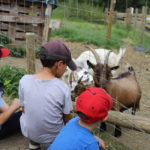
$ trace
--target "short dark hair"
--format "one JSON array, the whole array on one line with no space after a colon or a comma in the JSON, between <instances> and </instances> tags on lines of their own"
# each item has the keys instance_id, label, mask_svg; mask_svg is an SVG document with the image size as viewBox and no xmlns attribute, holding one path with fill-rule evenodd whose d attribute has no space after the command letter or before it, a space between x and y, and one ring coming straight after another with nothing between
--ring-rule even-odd
<instances>
[{"instance_id":1,"label":"short dark hair","mask_svg":"<svg viewBox=\"0 0 150 150\"><path fill-rule=\"evenodd\" d=\"M43 66L44 67L48 67L49 68L53 67L56 62L61 60L59 59L48 59L46 58L48 57L44 56L45 55L40 53L40 59ZM41 50L42 51L46 48L42 47ZM62 60L65 65L67 63Z\"/></svg>"},{"instance_id":2,"label":"short dark hair","mask_svg":"<svg viewBox=\"0 0 150 150\"><path fill-rule=\"evenodd\" d=\"M4 48L1 44L0 47L0 58L2 55L2 53L1 49Z\"/></svg>"},{"instance_id":3,"label":"short dark hair","mask_svg":"<svg viewBox=\"0 0 150 150\"><path fill-rule=\"evenodd\" d=\"M0 58L2 56L2 52L0 47Z\"/></svg>"},{"instance_id":4,"label":"short dark hair","mask_svg":"<svg viewBox=\"0 0 150 150\"><path fill-rule=\"evenodd\" d=\"M82 118L86 120L87 119L88 120L90 118L83 113L79 111L75 112L77 113L80 118L81 116L81 120Z\"/></svg>"}]
</instances>

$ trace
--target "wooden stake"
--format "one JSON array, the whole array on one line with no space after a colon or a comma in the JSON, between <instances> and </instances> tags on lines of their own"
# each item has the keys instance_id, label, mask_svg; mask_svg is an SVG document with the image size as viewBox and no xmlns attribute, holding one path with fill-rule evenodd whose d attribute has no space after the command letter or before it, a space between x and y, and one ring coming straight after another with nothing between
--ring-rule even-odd
<instances>
[{"instance_id":1,"label":"wooden stake","mask_svg":"<svg viewBox=\"0 0 150 150\"><path fill-rule=\"evenodd\" d=\"M129 27L130 25L131 18L130 17L131 15L130 8L127 8L126 13L126 19L125 24L126 22L126 27Z\"/></svg>"},{"instance_id":2,"label":"wooden stake","mask_svg":"<svg viewBox=\"0 0 150 150\"><path fill-rule=\"evenodd\" d=\"M49 29L50 19L52 12L52 5L50 4L48 4L45 12L45 20L44 25L43 38L42 44L44 44L48 41L49 33Z\"/></svg>"},{"instance_id":3,"label":"wooden stake","mask_svg":"<svg viewBox=\"0 0 150 150\"><path fill-rule=\"evenodd\" d=\"M34 74L36 70L35 67L35 40L36 42L35 38L35 34L33 33L26 33L26 50L27 64L27 70L28 74Z\"/></svg>"},{"instance_id":4,"label":"wooden stake","mask_svg":"<svg viewBox=\"0 0 150 150\"><path fill-rule=\"evenodd\" d=\"M107 36L107 41L110 41L111 37L112 27L112 15L114 14L114 10L116 2L116 0L111 0L111 4L108 18L108 23Z\"/></svg>"},{"instance_id":5,"label":"wooden stake","mask_svg":"<svg viewBox=\"0 0 150 150\"><path fill-rule=\"evenodd\" d=\"M138 15L138 9L137 7L135 11L134 24L134 34L135 36L137 24L137 21L138 17L137 19Z\"/></svg>"},{"instance_id":6,"label":"wooden stake","mask_svg":"<svg viewBox=\"0 0 150 150\"><path fill-rule=\"evenodd\" d=\"M146 20L147 8L143 6L142 9L142 16L141 29L141 43L143 43L144 35L145 28L146 22Z\"/></svg>"}]
</instances>

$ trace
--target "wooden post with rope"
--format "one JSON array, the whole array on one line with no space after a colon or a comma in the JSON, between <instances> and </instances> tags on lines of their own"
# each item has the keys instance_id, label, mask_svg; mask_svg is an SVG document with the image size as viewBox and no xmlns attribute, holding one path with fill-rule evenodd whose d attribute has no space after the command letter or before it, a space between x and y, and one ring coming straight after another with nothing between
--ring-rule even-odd
<instances>
[{"instance_id":1,"label":"wooden post with rope","mask_svg":"<svg viewBox=\"0 0 150 150\"><path fill-rule=\"evenodd\" d=\"M107 41L110 41L111 37L112 27L112 18L113 20L112 15L114 14L114 10L116 2L116 0L111 0L111 3L109 12L108 21L107 34Z\"/></svg>"},{"instance_id":2,"label":"wooden post with rope","mask_svg":"<svg viewBox=\"0 0 150 150\"><path fill-rule=\"evenodd\" d=\"M143 6L142 9L142 16L141 29L141 43L143 43L144 35L145 28L146 22L146 20L147 8Z\"/></svg>"},{"instance_id":3,"label":"wooden post with rope","mask_svg":"<svg viewBox=\"0 0 150 150\"><path fill-rule=\"evenodd\" d=\"M34 74L36 70L35 67L35 44L36 40L35 37L35 33L26 33L26 50L27 64L27 70L28 74Z\"/></svg>"},{"instance_id":4,"label":"wooden post with rope","mask_svg":"<svg viewBox=\"0 0 150 150\"><path fill-rule=\"evenodd\" d=\"M43 37L42 44L44 44L48 41L49 37L49 33L51 33L49 31L50 19L52 12L52 5L50 4L48 4L45 12L45 19L44 24Z\"/></svg>"}]
</instances>

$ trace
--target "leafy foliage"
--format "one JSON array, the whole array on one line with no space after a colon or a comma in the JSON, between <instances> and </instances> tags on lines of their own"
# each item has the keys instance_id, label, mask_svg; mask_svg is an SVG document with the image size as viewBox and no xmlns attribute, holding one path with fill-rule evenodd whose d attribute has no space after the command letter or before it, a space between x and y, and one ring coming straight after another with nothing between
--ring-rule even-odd
<instances>
[{"instance_id":1,"label":"leafy foliage","mask_svg":"<svg viewBox=\"0 0 150 150\"><path fill-rule=\"evenodd\" d=\"M11 41L10 37L7 36L7 35L0 33L0 44L5 45L11 43Z\"/></svg>"},{"instance_id":2,"label":"leafy foliage","mask_svg":"<svg viewBox=\"0 0 150 150\"><path fill-rule=\"evenodd\" d=\"M24 48L22 47L15 47L11 49L11 51L10 55L14 57L17 57L22 58L26 56L26 52Z\"/></svg>"},{"instance_id":3,"label":"leafy foliage","mask_svg":"<svg viewBox=\"0 0 150 150\"><path fill-rule=\"evenodd\" d=\"M18 97L18 90L19 80L20 80L22 76L26 74L26 71L23 69L14 67L7 65L3 66L0 69L0 82L4 85L5 89L4 87L4 93L6 96L10 96L12 98Z\"/></svg>"},{"instance_id":4,"label":"leafy foliage","mask_svg":"<svg viewBox=\"0 0 150 150\"><path fill-rule=\"evenodd\" d=\"M26 56L26 49L23 47L15 47L13 48L9 48L11 49L10 56L21 58L27 57ZM40 49L38 48L36 48L35 51L36 58L39 58Z\"/></svg>"}]
</instances>

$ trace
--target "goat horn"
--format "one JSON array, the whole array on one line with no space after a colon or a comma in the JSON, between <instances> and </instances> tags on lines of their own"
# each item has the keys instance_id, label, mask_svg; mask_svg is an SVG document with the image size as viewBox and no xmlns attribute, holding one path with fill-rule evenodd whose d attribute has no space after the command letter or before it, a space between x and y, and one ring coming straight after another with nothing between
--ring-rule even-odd
<instances>
[{"instance_id":1,"label":"goat horn","mask_svg":"<svg viewBox=\"0 0 150 150\"><path fill-rule=\"evenodd\" d=\"M94 56L96 60L96 63L100 63L101 62L99 57L97 53L94 49L89 46L85 46L90 49Z\"/></svg>"},{"instance_id":2,"label":"goat horn","mask_svg":"<svg viewBox=\"0 0 150 150\"><path fill-rule=\"evenodd\" d=\"M82 80L83 76L82 75L78 81L78 84L80 84Z\"/></svg>"},{"instance_id":3,"label":"goat horn","mask_svg":"<svg viewBox=\"0 0 150 150\"><path fill-rule=\"evenodd\" d=\"M108 64L109 54L110 56L111 51L109 51L106 56L105 60L104 65Z\"/></svg>"}]
</instances>

